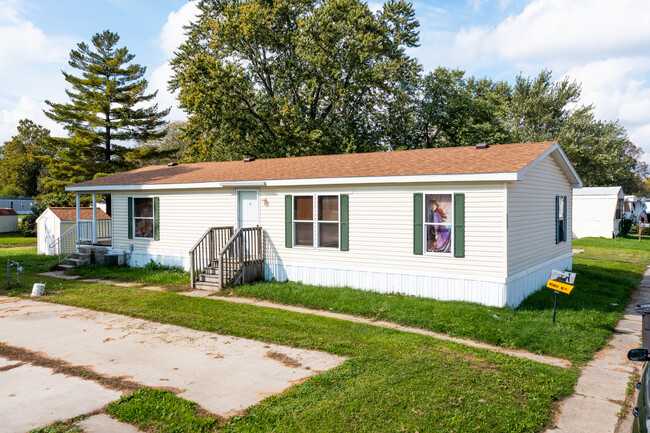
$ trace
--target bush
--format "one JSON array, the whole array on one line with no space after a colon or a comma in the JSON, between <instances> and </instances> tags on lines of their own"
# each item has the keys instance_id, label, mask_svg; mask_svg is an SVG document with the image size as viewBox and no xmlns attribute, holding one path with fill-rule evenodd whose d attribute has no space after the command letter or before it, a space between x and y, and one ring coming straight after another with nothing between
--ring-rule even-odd
<instances>
[{"instance_id":1,"label":"bush","mask_svg":"<svg viewBox=\"0 0 650 433\"><path fill-rule=\"evenodd\" d=\"M619 223L619 235L624 236L630 233L631 229L632 229L633 223L632 219L626 218L624 217Z\"/></svg>"},{"instance_id":2,"label":"bush","mask_svg":"<svg viewBox=\"0 0 650 433\"><path fill-rule=\"evenodd\" d=\"M37 237L37 225L36 221L40 214L31 213L33 214L26 215L20 222L19 225L19 229L25 237Z\"/></svg>"}]
</instances>

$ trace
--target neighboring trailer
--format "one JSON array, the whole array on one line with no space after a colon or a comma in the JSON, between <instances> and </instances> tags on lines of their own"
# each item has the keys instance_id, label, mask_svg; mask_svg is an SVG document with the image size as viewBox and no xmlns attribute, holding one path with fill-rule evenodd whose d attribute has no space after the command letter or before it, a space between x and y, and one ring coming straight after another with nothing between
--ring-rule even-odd
<instances>
[{"instance_id":1,"label":"neighboring trailer","mask_svg":"<svg viewBox=\"0 0 650 433\"><path fill-rule=\"evenodd\" d=\"M7 233L16 232L19 230L18 219L18 214L15 210L8 208L0 208L0 233Z\"/></svg>"},{"instance_id":2,"label":"neighboring trailer","mask_svg":"<svg viewBox=\"0 0 650 433\"><path fill-rule=\"evenodd\" d=\"M12 197L0 196L0 208L9 208L14 210L20 215L26 215L32 213L32 208L35 204L35 200L30 197Z\"/></svg>"},{"instance_id":3,"label":"neighboring trailer","mask_svg":"<svg viewBox=\"0 0 650 433\"><path fill-rule=\"evenodd\" d=\"M644 221L647 217L647 210L646 206L645 197L640 197L629 195L625 196L624 213L625 218L631 219L634 224L638 224L640 216Z\"/></svg>"},{"instance_id":4,"label":"neighboring trailer","mask_svg":"<svg viewBox=\"0 0 650 433\"><path fill-rule=\"evenodd\" d=\"M618 235L620 222L623 214L624 198L622 187L585 187L573 189L573 221L572 230L573 238L592 237L599 237L612 238Z\"/></svg>"},{"instance_id":5,"label":"neighboring trailer","mask_svg":"<svg viewBox=\"0 0 650 433\"><path fill-rule=\"evenodd\" d=\"M461 300L497 306L517 306L526 296L544 285L552 269L570 269L572 265L571 227L572 211L572 189L582 183L557 142L543 142L471 148L424 149L411 151L192 164L148 167L66 187L79 194L112 194L113 248L129 253L131 266L143 266L151 260L162 264L190 268L190 252L213 226L258 227L263 228L264 278L325 286L344 286L387 293L400 293L446 300Z\"/></svg>"}]
</instances>

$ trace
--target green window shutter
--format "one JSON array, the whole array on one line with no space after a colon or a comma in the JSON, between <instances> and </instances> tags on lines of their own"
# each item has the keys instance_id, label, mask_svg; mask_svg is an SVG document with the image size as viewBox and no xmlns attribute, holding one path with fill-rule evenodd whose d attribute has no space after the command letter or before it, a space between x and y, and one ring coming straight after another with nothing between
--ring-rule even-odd
<instances>
[{"instance_id":1,"label":"green window shutter","mask_svg":"<svg viewBox=\"0 0 650 433\"><path fill-rule=\"evenodd\" d=\"M454 249L454 257L461 258L465 257L465 194L461 193L454 194L454 237L453 241Z\"/></svg>"},{"instance_id":2,"label":"green window shutter","mask_svg":"<svg viewBox=\"0 0 650 433\"><path fill-rule=\"evenodd\" d=\"M340 210L341 216L340 225L341 223L340 232L340 247L341 251L349 251L349 195L345 194L340 194Z\"/></svg>"},{"instance_id":3,"label":"green window shutter","mask_svg":"<svg viewBox=\"0 0 650 433\"><path fill-rule=\"evenodd\" d=\"M567 229L568 225L567 204L567 196L564 196L563 205L563 239L560 241L566 242L567 240Z\"/></svg>"},{"instance_id":4,"label":"green window shutter","mask_svg":"<svg viewBox=\"0 0 650 433\"><path fill-rule=\"evenodd\" d=\"M559 212L559 196L556 196L555 199L555 242L557 245L560 241L560 237Z\"/></svg>"},{"instance_id":5,"label":"green window shutter","mask_svg":"<svg viewBox=\"0 0 650 433\"><path fill-rule=\"evenodd\" d=\"M154 206L154 238L155 242L160 240L159 219L159 197L155 197L153 198Z\"/></svg>"},{"instance_id":6,"label":"green window shutter","mask_svg":"<svg viewBox=\"0 0 650 433\"><path fill-rule=\"evenodd\" d=\"M423 255L423 242L424 244L423 236L423 193L415 193L413 196L413 254L418 255Z\"/></svg>"},{"instance_id":7,"label":"green window shutter","mask_svg":"<svg viewBox=\"0 0 650 433\"><path fill-rule=\"evenodd\" d=\"M292 195L285 195L285 248L292 248Z\"/></svg>"},{"instance_id":8,"label":"green window shutter","mask_svg":"<svg viewBox=\"0 0 650 433\"><path fill-rule=\"evenodd\" d=\"M127 197L128 207L128 225L127 223L128 229L128 239L133 239L133 228L134 230L133 223L133 198L131 197Z\"/></svg>"}]
</instances>

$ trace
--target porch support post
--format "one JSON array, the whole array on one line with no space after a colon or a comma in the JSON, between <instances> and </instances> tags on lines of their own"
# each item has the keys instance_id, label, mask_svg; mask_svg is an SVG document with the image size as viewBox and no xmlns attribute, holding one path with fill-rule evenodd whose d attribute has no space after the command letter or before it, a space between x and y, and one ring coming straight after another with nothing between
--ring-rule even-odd
<instances>
[{"instance_id":1,"label":"porch support post","mask_svg":"<svg viewBox=\"0 0 650 433\"><path fill-rule=\"evenodd\" d=\"M92 218L92 241L93 245L97 245L97 212L96 193L92 193L92 213L93 211Z\"/></svg>"},{"instance_id":2,"label":"porch support post","mask_svg":"<svg viewBox=\"0 0 650 433\"><path fill-rule=\"evenodd\" d=\"M77 236L76 243L79 244L81 239L80 215L80 197L79 193L76 193L76 220Z\"/></svg>"}]
</instances>

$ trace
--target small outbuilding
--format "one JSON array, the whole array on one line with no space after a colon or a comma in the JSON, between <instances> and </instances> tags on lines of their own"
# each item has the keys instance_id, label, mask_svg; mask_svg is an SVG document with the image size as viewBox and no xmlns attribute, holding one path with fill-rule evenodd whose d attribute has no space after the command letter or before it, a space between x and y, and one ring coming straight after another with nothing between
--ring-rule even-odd
<instances>
[{"instance_id":1,"label":"small outbuilding","mask_svg":"<svg viewBox=\"0 0 650 433\"><path fill-rule=\"evenodd\" d=\"M624 193L622 187L617 186L615 187L595 187L575 188L573 191L573 225L572 230L573 238L594 237L599 237L612 238L617 236L619 232L619 224L623 215L624 199Z\"/></svg>"},{"instance_id":2,"label":"small outbuilding","mask_svg":"<svg viewBox=\"0 0 650 433\"><path fill-rule=\"evenodd\" d=\"M81 237L82 242L88 237L87 233L90 229L93 219L93 209L90 207L79 208L79 213L80 221L77 225L77 215L75 207L49 207L41 214L37 220L37 248L38 254L51 255L59 254L59 249L73 249L77 244L78 237ZM96 214L99 236L110 239L111 235L111 218L102 210L97 207Z\"/></svg>"},{"instance_id":3,"label":"small outbuilding","mask_svg":"<svg viewBox=\"0 0 650 433\"><path fill-rule=\"evenodd\" d=\"M10 208L0 208L0 233L18 232L18 213L14 210Z\"/></svg>"}]
</instances>

